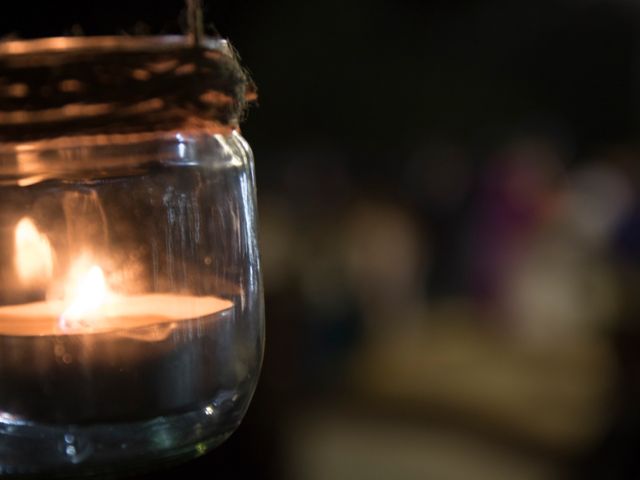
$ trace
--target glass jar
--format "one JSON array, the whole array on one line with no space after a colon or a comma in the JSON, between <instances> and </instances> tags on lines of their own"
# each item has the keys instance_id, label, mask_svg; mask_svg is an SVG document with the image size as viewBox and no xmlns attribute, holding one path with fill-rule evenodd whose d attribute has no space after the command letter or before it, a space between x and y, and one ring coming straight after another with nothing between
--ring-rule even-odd
<instances>
[{"instance_id":1,"label":"glass jar","mask_svg":"<svg viewBox=\"0 0 640 480\"><path fill-rule=\"evenodd\" d=\"M255 388L261 364L264 334L262 290L256 234L254 169L251 150L238 131L238 121L251 94L251 86L226 42L208 39L195 46L185 37L89 37L0 42L0 367L0 474L80 474L145 469L160 461L173 461L203 453L226 439L241 421Z\"/></svg>"}]
</instances>

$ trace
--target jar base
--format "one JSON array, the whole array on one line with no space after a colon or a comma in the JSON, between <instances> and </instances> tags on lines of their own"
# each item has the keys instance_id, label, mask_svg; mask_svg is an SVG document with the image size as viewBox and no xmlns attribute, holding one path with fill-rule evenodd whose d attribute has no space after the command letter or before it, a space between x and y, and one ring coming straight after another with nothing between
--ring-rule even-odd
<instances>
[{"instance_id":1,"label":"jar base","mask_svg":"<svg viewBox=\"0 0 640 480\"><path fill-rule=\"evenodd\" d=\"M8 413L0 412L0 476L25 477L46 473L48 478L53 477L98 476L107 474L114 476L145 472L167 463L176 463L199 456L216 447L229 437L238 426L248 403L248 398L235 392L225 392L196 410L177 415L163 416L146 421L84 425L55 425L35 423L17 419Z\"/></svg>"}]
</instances>

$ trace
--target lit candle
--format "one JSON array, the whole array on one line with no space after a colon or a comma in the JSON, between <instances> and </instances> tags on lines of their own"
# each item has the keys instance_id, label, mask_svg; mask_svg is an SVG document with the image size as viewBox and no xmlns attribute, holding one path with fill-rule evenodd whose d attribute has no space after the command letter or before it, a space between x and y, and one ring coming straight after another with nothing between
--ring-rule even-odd
<instances>
[{"instance_id":1,"label":"lit candle","mask_svg":"<svg viewBox=\"0 0 640 480\"><path fill-rule=\"evenodd\" d=\"M151 294L131 296L108 294L101 268L94 265L79 284L80 294L67 306L63 300L46 301L0 307L0 335L29 336L94 334L112 331L123 336L136 336L135 332L143 332L145 328L150 333L159 329L165 331L175 327L177 322L204 317L219 313L232 307L232 302L211 296L196 296L169 294Z\"/></svg>"},{"instance_id":2,"label":"lit candle","mask_svg":"<svg viewBox=\"0 0 640 480\"><path fill-rule=\"evenodd\" d=\"M158 293L127 295L111 292L99 265L92 264L68 286L66 298L0 307L0 411L13 416L52 422L74 423L152 418L159 415L187 411L213 397L217 390L224 387L225 378L217 358L216 331L224 326L220 320L232 316L233 302L216 297ZM41 283L50 279L53 253L47 240L28 219L22 219L16 230L16 265L20 279L26 282ZM195 360L202 358L210 360L208 364Z\"/></svg>"}]
</instances>

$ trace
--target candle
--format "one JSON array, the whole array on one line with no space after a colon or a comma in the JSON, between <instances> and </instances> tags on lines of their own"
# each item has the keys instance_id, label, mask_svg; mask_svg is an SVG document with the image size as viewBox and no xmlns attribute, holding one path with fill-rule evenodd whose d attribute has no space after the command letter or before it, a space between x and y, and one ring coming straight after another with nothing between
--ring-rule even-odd
<instances>
[{"instance_id":1,"label":"candle","mask_svg":"<svg viewBox=\"0 0 640 480\"><path fill-rule=\"evenodd\" d=\"M158 331L169 332L176 327L177 323L218 314L232 307L232 302L209 296L202 297L170 294L147 294L134 296L119 296L110 303L100 307L99 316L95 314L88 316L92 320L85 320L80 314L74 315L74 321L65 318L64 302L60 300L38 302L0 307L0 335L19 336L65 336L82 334L89 335L111 332L115 335L158 340Z\"/></svg>"},{"instance_id":2,"label":"candle","mask_svg":"<svg viewBox=\"0 0 640 480\"><path fill-rule=\"evenodd\" d=\"M212 398L227 384L237 383L232 366L225 362L228 346L221 343L225 327L233 318L233 302L216 297L158 293L128 295L111 292L99 264L89 265L75 281L68 280L66 298L0 307L0 412L11 417L53 423L77 424L121 420L138 420L192 410ZM16 239L21 238L21 247L16 249L16 267L27 266L20 278L29 278L28 272L50 272L51 257L46 240L33 225L21 221L16 232ZM35 246L37 254L29 256L23 250ZM32 231L32 238L24 239L25 231ZM38 265L39 257L46 265Z\"/></svg>"}]
</instances>

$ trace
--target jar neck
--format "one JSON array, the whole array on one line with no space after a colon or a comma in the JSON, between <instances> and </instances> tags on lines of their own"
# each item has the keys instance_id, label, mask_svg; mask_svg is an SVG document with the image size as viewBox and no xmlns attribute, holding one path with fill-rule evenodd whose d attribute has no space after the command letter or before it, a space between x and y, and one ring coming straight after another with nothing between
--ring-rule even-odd
<instances>
[{"instance_id":1,"label":"jar neck","mask_svg":"<svg viewBox=\"0 0 640 480\"><path fill-rule=\"evenodd\" d=\"M233 134L235 130L227 127L223 128L216 125L211 128L199 128L182 131L156 131L131 134L120 134L64 137L29 143L6 145L0 149L0 185L11 184L25 186L52 179L73 179L84 178L97 179L106 177L138 174L156 165L182 165L195 163L199 157L198 149L221 137L227 137Z\"/></svg>"}]
</instances>

